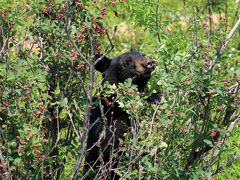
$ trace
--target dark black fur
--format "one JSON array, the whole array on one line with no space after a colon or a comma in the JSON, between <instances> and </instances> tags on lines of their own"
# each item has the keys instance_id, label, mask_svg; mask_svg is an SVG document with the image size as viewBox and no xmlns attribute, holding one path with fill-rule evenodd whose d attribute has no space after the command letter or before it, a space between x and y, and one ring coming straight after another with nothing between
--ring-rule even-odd
<instances>
[{"instance_id":1,"label":"dark black fur","mask_svg":"<svg viewBox=\"0 0 240 180\"><path fill-rule=\"evenodd\" d=\"M112 149L113 150L118 152L119 143L119 139L123 138L123 134L128 130L131 125L129 117L127 113L120 108L114 99L114 95L111 97L106 98L102 96L97 98L100 100L101 105L94 105L91 112L90 123L90 129L88 134L87 147L87 152L85 161L84 174L88 174L87 179L93 179L96 175L92 170L100 171L96 168L102 163L107 164L106 169L111 171L101 175L105 178L108 177L107 179L118 179L119 177L113 173L113 169L117 167L117 159L115 158L112 159L111 167L109 167L109 162ZM131 49L130 51L114 58L111 60L106 57L99 59L102 56L96 56L95 69L103 74L104 83L106 80L111 84L117 84L120 82L124 82L127 78L132 78L132 82L137 85L139 91L143 91L149 79L154 68L153 64L151 60L145 57L145 55L135 51L136 50ZM149 99L146 101L155 103L156 101L154 97ZM103 111L101 114L101 106Z\"/></svg>"},{"instance_id":2,"label":"dark black fur","mask_svg":"<svg viewBox=\"0 0 240 180\"><path fill-rule=\"evenodd\" d=\"M145 57L145 55L136 51L131 49L132 50L128 52L116 57L111 60L106 57L105 57L99 61L95 64L95 69L98 71L103 73L104 81L107 81L111 84L116 84L120 82L124 82L127 78L132 78L133 80L133 84L139 85L138 86L139 90L143 92L144 88L148 81L154 68L154 66L151 60ZM136 64L138 64L143 68L144 68L143 72L140 72L136 70Z\"/></svg>"}]
</instances>

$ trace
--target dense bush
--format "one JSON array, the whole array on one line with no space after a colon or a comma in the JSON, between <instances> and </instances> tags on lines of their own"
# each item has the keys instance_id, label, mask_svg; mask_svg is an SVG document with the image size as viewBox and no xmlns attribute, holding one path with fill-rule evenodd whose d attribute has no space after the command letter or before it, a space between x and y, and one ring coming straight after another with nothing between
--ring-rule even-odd
<instances>
[{"instance_id":1,"label":"dense bush","mask_svg":"<svg viewBox=\"0 0 240 180\"><path fill-rule=\"evenodd\" d=\"M132 1L116 0L102 1L86 0L64 1L60 0L50 1L41 0L36 2L24 0L16 2L0 0L0 139L1 143L0 156L0 172L3 178L40 179L50 178L65 179L80 177L84 161L87 133L89 126L89 116L93 97L103 93L107 95L117 92L117 102L131 116L133 126L125 136L122 145L119 149L122 153L116 172L124 179L209 179L213 177L226 179L230 172L232 177L239 178L239 167L235 164L239 155L239 103L240 70L239 65L240 58L239 29L235 30L235 34L229 39L225 39L239 18L239 2L220 0L190 1L144 0ZM145 94L138 93L130 79L118 86L101 87L101 76L95 72L93 56L98 53L107 54L111 57L127 51L131 44L136 44L137 48L155 61L156 67ZM160 91L164 94L159 105L148 105L143 101L151 94ZM118 25L117 31L114 25Z\"/></svg>"}]
</instances>

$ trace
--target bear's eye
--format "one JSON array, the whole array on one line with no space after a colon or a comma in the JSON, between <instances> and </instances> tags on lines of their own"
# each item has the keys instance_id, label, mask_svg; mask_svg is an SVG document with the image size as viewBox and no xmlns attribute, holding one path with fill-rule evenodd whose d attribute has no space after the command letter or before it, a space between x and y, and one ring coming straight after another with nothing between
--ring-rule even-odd
<instances>
[{"instance_id":1,"label":"bear's eye","mask_svg":"<svg viewBox=\"0 0 240 180\"><path fill-rule=\"evenodd\" d=\"M133 61L132 57L128 57L126 60L126 64L129 65L133 62Z\"/></svg>"}]
</instances>

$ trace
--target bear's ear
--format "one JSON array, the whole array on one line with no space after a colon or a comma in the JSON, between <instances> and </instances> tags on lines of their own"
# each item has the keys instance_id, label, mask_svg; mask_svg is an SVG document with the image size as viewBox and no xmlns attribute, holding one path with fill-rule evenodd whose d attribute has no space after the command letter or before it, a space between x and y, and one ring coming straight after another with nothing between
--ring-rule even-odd
<instances>
[{"instance_id":1,"label":"bear's ear","mask_svg":"<svg viewBox=\"0 0 240 180\"><path fill-rule=\"evenodd\" d=\"M98 54L94 56L95 64L94 66L96 70L102 73L106 71L109 67L111 62L111 60L105 56L106 57L104 57L100 60L98 59L102 57L102 55L100 54Z\"/></svg>"},{"instance_id":2,"label":"bear's ear","mask_svg":"<svg viewBox=\"0 0 240 180\"><path fill-rule=\"evenodd\" d=\"M127 68L131 68L130 67L135 69L135 62L133 57L131 56L127 56L124 60L123 66Z\"/></svg>"},{"instance_id":3,"label":"bear's ear","mask_svg":"<svg viewBox=\"0 0 240 180\"><path fill-rule=\"evenodd\" d=\"M137 52L137 51L134 45L132 45L130 49L130 52Z\"/></svg>"}]
</instances>

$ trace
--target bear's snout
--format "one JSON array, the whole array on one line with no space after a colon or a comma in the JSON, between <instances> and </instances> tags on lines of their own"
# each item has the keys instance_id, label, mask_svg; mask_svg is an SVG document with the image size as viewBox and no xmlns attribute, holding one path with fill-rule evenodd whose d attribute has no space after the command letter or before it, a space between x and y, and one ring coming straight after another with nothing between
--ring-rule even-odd
<instances>
[{"instance_id":1,"label":"bear's snout","mask_svg":"<svg viewBox=\"0 0 240 180\"><path fill-rule=\"evenodd\" d=\"M154 65L152 61L150 60L147 61L147 66L145 66L149 69L153 70L154 69Z\"/></svg>"}]
</instances>

